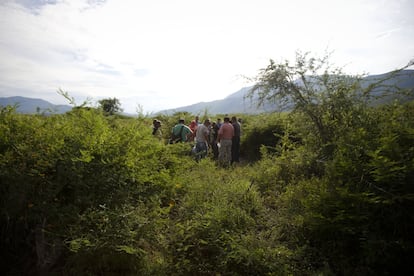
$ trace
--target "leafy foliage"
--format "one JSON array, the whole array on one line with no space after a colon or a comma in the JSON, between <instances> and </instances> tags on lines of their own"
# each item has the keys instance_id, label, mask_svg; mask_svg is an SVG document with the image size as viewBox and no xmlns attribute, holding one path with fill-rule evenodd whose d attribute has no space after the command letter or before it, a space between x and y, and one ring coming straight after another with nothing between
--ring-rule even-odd
<instances>
[{"instance_id":1,"label":"leafy foliage","mask_svg":"<svg viewBox=\"0 0 414 276\"><path fill-rule=\"evenodd\" d=\"M259 86L264 100L282 96L296 103L294 112L243 116L242 154L248 162L224 169L208 158L196 163L189 154L191 145L183 143L168 145L151 136L152 119L142 115L137 118L106 116L99 110L81 106L66 114L49 116L17 114L11 106L0 109L0 248L3 256L0 268L4 274L119 275L369 275L409 274L412 270L411 260L414 250L413 230L414 222L414 102L394 102L378 107L369 106L370 93L359 85L357 78L346 79L337 71L326 70L317 78L310 78L308 74L322 69L326 60L308 59L306 55L300 57L295 65L273 63L265 72ZM173 116L158 116L163 123L164 139L179 117L192 120L193 114L180 113ZM294 82L295 73L304 77L300 85Z\"/></svg>"},{"instance_id":2,"label":"leafy foliage","mask_svg":"<svg viewBox=\"0 0 414 276\"><path fill-rule=\"evenodd\" d=\"M2 192L1 199L2 206L3 244L17 255L27 252L42 251L43 255L37 254L37 264L43 269L47 269L65 254L70 265L72 257L77 258L77 252L93 258L100 256L115 256L133 253L136 260L143 251L136 244L145 240L146 231L157 225L159 209L164 206L158 202L166 201L172 194L172 183L175 176L175 167L185 161L177 158L166 148L152 139L149 129L144 121L130 122L127 127L120 121L112 121L105 118L96 110L77 109L66 115L45 117L39 116L24 116L15 114L9 109L3 109L1 115L1 164L0 171ZM73 268L91 271L95 269L90 263L85 263L85 268L76 263ZM50 244L61 249L52 256L46 256ZM102 269L98 261L96 269ZM16 259L11 263L25 260ZM39 234L33 233L34 228Z\"/></svg>"},{"instance_id":3,"label":"leafy foliage","mask_svg":"<svg viewBox=\"0 0 414 276\"><path fill-rule=\"evenodd\" d=\"M121 107L121 105L119 99L115 98L106 98L108 99L103 99L98 102L101 108L105 114L112 115L123 111Z\"/></svg>"},{"instance_id":4,"label":"leafy foliage","mask_svg":"<svg viewBox=\"0 0 414 276\"><path fill-rule=\"evenodd\" d=\"M274 148L277 143L285 133L287 128L286 117L285 115L275 114L260 114L262 115L250 116L245 116L242 126L243 135L241 137L241 153L245 158L251 162L259 160L261 158L260 149L263 145L270 151L274 151Z\"/></svg>"},{"instance_id":5,"label":"leafy foliage","mask_svg":"<svg viewBox=\"0 0 414 276\"><path fill-rule=\"evenodd\" d=\"M295 108L290 117L299 136L303 138L301 144L293 145L282 151L280 156L270 157L272 161L262 160L265 164L274 163L266 170L270 173L258 176L258 181L262 180L261 190L270 195L269 204L281 211L280 217L292 217L286 227L304 246L301 257L311 258L311 263L319 264L316 269L327 269L335 274L368 274L401 272L406 273L410 270L408 257L413 253L413 239L405 235L413 230L413 217L407 210L413 210L412 189L413 162L412 147L413 143L412 104L401 105L397 103L377 108L371 108L369 103L374 85L362 90L359 82L352 78L350 82L348 78L338 73L330 74L325 68L321 77L308 77L307 72L315 73L326 65L324 58L318 60L298 54L296 66L272 63L259 76L260 81L255 88L262 100L269 100L277 98L292 102ZM292 230L291 226L296 216L298 222ZM300 82L294 82L294 76L299 77ZM276 200L272 195L280 195ZM377 84L381 86L381 79Z\"/></svg>"}]
</instances>

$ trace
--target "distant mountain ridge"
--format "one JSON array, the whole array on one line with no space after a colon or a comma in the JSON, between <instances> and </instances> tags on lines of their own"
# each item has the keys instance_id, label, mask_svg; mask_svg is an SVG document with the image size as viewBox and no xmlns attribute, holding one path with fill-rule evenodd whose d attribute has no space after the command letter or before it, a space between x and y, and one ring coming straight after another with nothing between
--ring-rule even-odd
<instances>
[{"instance_id":1,"label":"distant mountain ridge","mask_svg":"<svg viewBox=\"0 0 414 276\"><path fill-rule=\"evenodd\" d=\"M209 114L241 113L250 114L255 114L259 113L268 112L274 109L274 106L269 104L261 107L257 107L255 102L245 98L245 97L249 92L252 87L244 87L236 92L229 95L223 99L206 102L201 102L186 106L170 109L165 110L157 112L157 114L165 114L169 115L178 112L189 112L194 114L201 113L207 110Z\"/></svg>"},{"instance_id":2,"label":"distant mountain ridge","mask_svg":"<svg viewBox=\"0 0 414 276\"><path fill-rule=\"evenodd\" d=\"M178 112L188 112L194 114L202 113L206 111L210 114L255 114L273 111L278 108L278 104L267 104L258 108L254 100L247 99L244 97L248 94L252 87L252 86L248 87L245 87L221 100L217 100L209 102L201 102L186 106L160 111L156 114L165 114L169 115ZM414 99L414 70L403 70L391 79L385 81L382 85L391 86L397 86L400 88L405 89L409 88L413 89L411 95L406 100L410 100ZM375 75L369 75L362 80L362 86L366 87L374 82L385 78L391 74L391 72ZM379 89L374 89L373 94L379 95L382 91ZM392 100L389 96L384 99L385 101Z\"/></svg>"},{"instance_id":3,"label":"distant mountain ridge","mask_svg":"<svg viewBox=\"0 0 414 276\"><path fill-rule=\"evenodd\" d=\"M177 112L188 112L194 114L200 114L206 111L210 114L255 114L274 111L278 109L278 104L267 104L258 108L255 100L246 99L245 97L253 86L245 87L229 95L223 99L207 102L201 102L186 106L156 112L155 114L163 114L170 115ZM56 105L41 99L17 96L13 97L0 97L0 106L17 105L16 111L20 113L31 114L41 113L46 114L61 114L69 111L73 108L68 105ZM397 86L404 89L411 89L411 93L404 100L414 100L414 70L404 70L390 79L386 80L383 84L389 86ZM375 75L370 75L361 80L364 87L374 82L387 77L391 72L383 74ZM381 100L381 102L393 100L392 95ZM374 94L379 95L383 92L381 89L375 89ZM124 114L128 116L134 116L131 114Z\"/></svg>"},{"instance_id":4,"label":"distant mountain ridge","mask_svg":"<svg viewBox=\"0 0 414 276\"><path fill-rule=\"evenodd\" d=\"M22 96L16 96L14 97L4 97L0 98L0 106L4 107L7 106L16 106L16 110L18 113L31 114L39 113L50 114L61 114L70 111L73 107L66 105L56 105L42 99L34 98L20 97Z\"/></svg>"}]
</instances>

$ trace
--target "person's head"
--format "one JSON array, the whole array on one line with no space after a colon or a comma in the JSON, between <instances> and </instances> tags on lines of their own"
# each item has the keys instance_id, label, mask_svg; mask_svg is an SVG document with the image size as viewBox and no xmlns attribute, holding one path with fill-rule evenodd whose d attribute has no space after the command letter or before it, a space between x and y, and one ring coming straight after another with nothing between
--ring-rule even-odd
<instances>
[{"instance_id":1,"label":"person's head","mask_svg":"<svg viewBox=\"0 0 414 276\"><path fill-rule=\"evenodd\" d=\"M232 122L235 123L237 122L237 120L236 116L233 116L231 119Z\"/></svg>"},{"instance_id":2,"label":"person's head","mask_svg":"<svg viewBox=\"0 0 414 276\"><path fill-rule=\"evenodd\" d=\"M224 117L224 122L230 122L230 118L228 117Z\"/></svg>"},{"instance_id":3,"label":"person's head","mask_svg":"<svg viewBox=\"0 0 414 276\"><path fill-rule=\"evenodd\" d=\"M162 123L161 125L161 121L157 120L155 124L156 127L161 127Z\"/></svg>"},{"instance_id":4,"label":"person's head","mask_svg":"<svg viewBox=\"0 0 414 276\"><path fill-rule=\"evenodd\" d=\"M205 119L204 124L205 126L209 126L211 123L210 119Z\"/></svg>"},{"instance_id":5,"label":"person's head","mask_svg":"<svg viewBox=\"0 0 414 276\"><path fill-rule=\"evenodd\" d=\"M195 121L198 122L199 120L199 116L195 116Z\"/></svg>"},{"instance_id":6,"label":"person's head","mask_svg":"<svg viewBox=\"0 0 414 276\"><path fill-rule=\"evenodd\" d=\"M189 127L192 129L196 128L197 124L195 120L192 120Z\"/></svg>"},{"instance_id":7,"label":"person's head","mask_svg":"<svg viewBox=\"0 0 414 276\"><path fill-rule=\"evenodd\" d=\"M178 123L183 124L185 123L185 120L182 118L180 118L178 122Z\"/></svg>"},{"instance_id":8,"label":"person's head","mask_svg":"<svg viewBox=\"0 0 414 276\"><path fill-rule=\"evenodd\" d=\"M217 122L220 123L221 122L221 118L217 118Z\"/></svg>"}]
</instances>

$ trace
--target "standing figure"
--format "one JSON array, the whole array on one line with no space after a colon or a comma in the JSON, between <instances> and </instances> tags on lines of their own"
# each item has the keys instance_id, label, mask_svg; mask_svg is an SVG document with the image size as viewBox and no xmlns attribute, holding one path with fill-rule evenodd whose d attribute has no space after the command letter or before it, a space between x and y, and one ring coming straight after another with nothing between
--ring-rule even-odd
<instances>
[{"instance_id":1,"label":"standing figure","mask_svg":"<svg viewBox=\"0 0 414 276\"><path fill-rule=\"evenodd\" d=\"M217 122L216 123L218 128L220 128L222 124L221 118L217 118Z\"/></svg>"},{"instance_id":2,"label":"standing figure","mask_svg":"<svg viewBox=\"0 0 414 276\"><path fill-rule=\"evenodd\" d=\"M210 121L211 120L207 119L204 122L204 124L200 124L197 128L196 137L196 146L195 150L196 158L197 161L207 156L208 147L209 141L209 131Z\"/></svg>"},{"instance_id":3,"label":"standing figure","mask_svg":"<svg viewBox=\"0 0 414 276\"><path fill-rule=\"evenodd\" d=\"M192 134L189 138L189 140L190 142L194 140L196 133L198 125L196 121L194 120L190 122L189 128L191 129L192 133Z\"/></svg>"},{"instance_id":4,"label":"standing figure","mask_svg":"<svg viewBox=\"0 0 414 276\"><path fill-rule=\"evenodd\" d=\"M199 116L195 116L195 119L194 120L197 126L201 124L199 120Z\"/></svg>"},{"instance_id":5,"label":"standing figure","mask_svg":"<svg viewBox=\"0 0 414 276\"><path fill-rule=\"evenodd\" d=\"M242 136L243 132L242 124L242 120L243 119L239 118L236 120L239 122L240 126L240 136Z\"/></svg>"},{"instance_id":6,"label":"standing figure","mask_svg":"<svg viewBox=\"0 0 414 276\"><path fill-rule=\"evenodd\" d=\"M161 141L163 136L162 137L161 125L161 121L157 120L154 120L153 123L153 130L152 132L153 136L157 138Z\"/></svg>"},{"instance_id":7,"label":"standing figure","mask_svg":"<svg viewBox=\"0 0 414 276\"><path fill-rule=\"evenodd\" d=\"M234 129L230 121L229 117L225 117L224 122L220 128L218 132L218 142L220 146L219 147L219 162L224 166L228 166L231 161L231 155L232 139L234 135Z\"/></svg>"},{"instance_id":8,"label":"standing figure","mask_svg":"<svg viewBox=\"0 0 414 276\"><path fill-rule=\"evenodd\" d=\"M217 122L212 122L210 128L209 140L210 144L213 154L213 159L217 160L218 158L219 152L217 144L217 140L218 134L219 129L216 123Z\"/></svg>"},{"instance_id":9,"label":"standing figure","mask_svg":"<svg viewBox=\"0 0 414 276\"><path fill-rule=\"evenodd\" d=\"M190 135L192 135L192 132L190 128L184 124L185 122L185 120L183 119L179 119L179 122L172 128L171 135L170 144L172 144L180 142L187 142Z\"/></svg>"},{"instance_id":10,"label":"standing figure","mask_svg":"<svg viewBox=\"0 0 414 276\"><path fill-rule=\"evenodd\" d=\"M232 139L232 147L231 151L232 155L231 163L238 162L239 162L240 150L240 140L241 130L241 126L236 117L234 115L231 120L232 121L232 125L234 129L234 135Z\"/></svg>"}]
</instances>

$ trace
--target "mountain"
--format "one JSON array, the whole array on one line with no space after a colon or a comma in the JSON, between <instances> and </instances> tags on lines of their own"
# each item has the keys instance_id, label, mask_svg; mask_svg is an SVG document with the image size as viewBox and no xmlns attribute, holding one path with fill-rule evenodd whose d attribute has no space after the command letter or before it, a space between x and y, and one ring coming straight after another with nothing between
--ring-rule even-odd
<instances>
[{"instance_id":1,"label":"mountain","mask_svg":"<svg viewBox=\"0 0 414 276\"><path fill-rule=\"evenodd\" d=\"M210 114L256 114L278 110L279 106L276 104L266 104L265 106L257 107L257 97L252 100L245 98L252 87L244 87L223 99L207 102L201 102L186 106L161 111L156 113L170 115L176 112L188 112L194 114L199 114L206 111ZM414 70L404 70L391 77L392 72L378 75L369 75L362 80L362 86L366 87L371 84L380 80L385 79L381 86L373 90L373 94L377 96L382 95L386 89L390 92L396 91L396 87L410 90L410 93L401 100L414 100ZM58 114L70 111L73 107L66 105L56 105L41 99L21 97L8 97L4 98L0 97L0 106L17 105L17 112L29 114L41 113L50 114ZM381 103L388 102L396 98L391 92L387 97L380 98L376 103ZM134 116L131 114L124 114L128 116Z\"/></svg>"},{"instance_id":2,"label":"mountain","mask_svg":"<svg viewBox=\"0 0 414 276\"><path fill-rule=\"evenodd\" d=\"M47 101L40 99L30 98L17 96L15 97L0 97L0 106L3 107L10 105L11 106L17 106L16 110L18 113L33 114L37 113L54 114L59 114L64 113L71 110L73 107L66 105L55 105Z\"/></svg>"},{"instance_id":3,"label":"mountain","mask_svg":"<svg viewBox=\"0 0 414 276\"><path fill-rule=\"evenodd\" d=\"M367 87L371 84L382 80L381 85L373 89L372 94L374 96L383 96L373 102L379 104L383 104L392 100L397 99L404 101L414 100L414 70L404 70L394 75L393 76L391 72L379 75L374 75L368 76L362 80L362 86ZM392 93L395 92L399 89L406 89L410 92L405 95L396 95ZM385 96L384 91L386 91L386 95Z\"/></svg>"},{"instance_id":4,"label":"mountain","mask_svg":"<svg viewBox=\"0 0 414 276\"><path fill-rule=\"evenodd\" d=\"M245 87L221 100L217 100L209 102L201 102L186 106L161 111L157 113L170 115L177 112L183 112L185 111L194 114L202 113L207 110L208 114L235 114L239 113L246 114L255 114L277 110L278 106L277 104L268 104L258 108L254 97L253 100L247 99L245 97L249 92L252 87ZM373 94L377 96L381 95L386 88L389 91L396 91L396 88L411 89L410 95L406 96L403 100L414 100L414 70L403 70L391 78L391 72L378 75L370 75L362 79L361 83L364 88L371 84L380 80L386 79L381 86L373 90ZM392 100L396 97L391 95L377 101L377 103L381 103Z\"/></svg>"},{"instance_id":5,"label":"mountain","mask_svg":"<svg viewBox=\"0 0 414 276\"><path fill-rule=\"evenodd\" d=\"M187 106L170 109L157 112L159 114L165 114L170 115L177 112L187 112L195 114L204 112L206 109L209 114L224 114L229 113L235 114L239 113L250 114L255 114L272 111L275 107L272 105L268 105L257 107L256 103L245 97L249 92L252 87L245 87L232 94L223 99L207 102L201 102Z\"/></svg>"}]
</instances>

